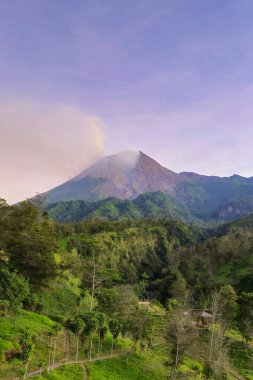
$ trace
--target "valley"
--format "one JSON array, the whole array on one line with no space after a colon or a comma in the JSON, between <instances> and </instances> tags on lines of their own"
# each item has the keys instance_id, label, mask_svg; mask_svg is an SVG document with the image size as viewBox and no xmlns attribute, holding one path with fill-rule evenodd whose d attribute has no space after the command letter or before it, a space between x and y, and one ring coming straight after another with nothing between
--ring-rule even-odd
<instances>
[{"instance_id":1,"label":"valley","mask_svg":"<svg viewBox=\"0 0 253 380\"><path fill-rule=\"evenodd\" d=\"M2 201L0 212L1 245L0 318L0 377L7 380L29 378L30 374L41 373L40 379L57 379L82 380L85 376L92 380L113 379L165 379L169 378L206 379L220 379L221 372L224 379L253 379L252 352L253 297L252 293L253 263L252 259L253 241L252 216L233 222L213 227L193 223L189 225L182 221L171 219L111 220L90 220L60 224L51 220L45 212L41 212L30 200L15 206L9 206ZM199 327L198 313L204 312L210 315L211 322ZM182 350L179 358L175 356L176 350Z\"/></svg>"}]
</instances>

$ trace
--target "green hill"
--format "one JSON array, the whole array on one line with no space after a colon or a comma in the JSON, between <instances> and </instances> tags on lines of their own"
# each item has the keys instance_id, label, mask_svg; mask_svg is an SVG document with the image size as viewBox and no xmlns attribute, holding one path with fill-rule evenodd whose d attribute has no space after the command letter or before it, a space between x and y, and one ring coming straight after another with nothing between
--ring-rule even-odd
<instances>
[{"instance_id":1,"label":"green hill","mask_svg":"<svg viewBox=\"0 0 253 380\"><path fill-rule=\"evenodd\" d=\"M146 193L139 196L134 201L127 200L123 200L116 198L110 198L96 202L80 201L71 201L54 203L46 206L46 210L51 218L61 223L78 222L85 219L90 219L97 220L101 219L110 220L131 220L136 221L146 219L162 219L160 218L176 219L186 221L193 221L195 219L186 208L172 197L161 192L156 192L152 193Z\"/></svg>"}]
</instances>

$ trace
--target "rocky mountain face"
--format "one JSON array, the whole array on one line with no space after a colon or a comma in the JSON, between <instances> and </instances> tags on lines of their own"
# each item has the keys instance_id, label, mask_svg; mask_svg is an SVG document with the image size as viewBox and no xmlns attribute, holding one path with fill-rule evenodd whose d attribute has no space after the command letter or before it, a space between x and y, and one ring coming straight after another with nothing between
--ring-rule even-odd
<instances>
[{"instance_id":1,"label":"rocky mountain face","mask_svg":"<svg viewBox=\"0 0 253 380\"><path fill-rule=\"evenodd\" d=\"M253 178L246 178L236 175L229 177L205 176L194 173L176 173L162 166L153 159L141 152L128 151L103 158L67 182L51 190L45 194L47 203L82 200L92 202L112 197L124 200L133 200L142 194L147 193L162 192L170 198L170 203L172 199L189 214L196 219L207 221L216 220L232 220L253 212Z\"/></svg>"}]
</instances>

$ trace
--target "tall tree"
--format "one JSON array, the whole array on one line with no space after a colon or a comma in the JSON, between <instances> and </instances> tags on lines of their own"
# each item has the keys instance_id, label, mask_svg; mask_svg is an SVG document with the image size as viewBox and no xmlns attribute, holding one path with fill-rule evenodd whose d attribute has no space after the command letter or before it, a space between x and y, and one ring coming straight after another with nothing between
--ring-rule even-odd
<instances>
[{"instance_id":1,"label":"tall tree","mask_svg":"<svg viewBox=\"0 0 253 380\"><path fill-rule=\"evenodd\" d=\"M197 329L192 322L192 317L189 311L185 311L185 309L181 307L176 307L172 312L169 317L169 321L167 335L167 342L171 348L172 364L171 369L170 378L173 379L177 378L179 366L183 363L184 358L192 352L198 338L198 333Z\"/></svg>"},{"instance_id":2,"label":"tall tree","mask_svg":"<svg viewBox=\"0 0 253 380\"><path fill-rule=\"evenodd\" d=\"M20 340L21 354L24 365L23 379L25 380L27 375L28 370L28 366L30 358L32 354L33 349L33 345L31 339L31 335L29 331L26 331L22 336Z\"/></svg>"},{"instance_id":3,"label":"tall tree","mask_svg":"<svg viewBox=\"0 0 253 380\"><path fill-rule=\"evenodd\" d=\"M62 330L62 325L59 323L55 323L52 328L52 335L54 339L53 348L53 353L52 366L54 370L55 364L55 360L57 344L57 339L60 334L61 334Z\"/></svg>"},{"instance_id":4,"label":"tall tree","mask_svg":"<svg viewBox=\"0 0 253 380\"><path fill-rule=\"evenodd\" d=\"M79 342L80 336L84 330L85 326L84 321L80 318L76 318L76 320L74 322L74 326L75 334L77 338L76 349L76 361L78 361L79 357Z\"/></svg>"},{"instance_id":5,"label":"tall tree","mask_svg":"<svg viewBox=\"0 0 253 380\"><path fill-rule=\"evenodd\" d=\"M17 205L4 207L4 212L1 212L0 221L0 249L7 254L10 268L18 270L24 277L28 279L32 287L37 288L46 284L48 280L56 275L56 266L54 258L54 252L57 247L56 240L56 236L53 223L43 217L38 209L31 203L27 201Z\"/></svg>"}]
</instances>

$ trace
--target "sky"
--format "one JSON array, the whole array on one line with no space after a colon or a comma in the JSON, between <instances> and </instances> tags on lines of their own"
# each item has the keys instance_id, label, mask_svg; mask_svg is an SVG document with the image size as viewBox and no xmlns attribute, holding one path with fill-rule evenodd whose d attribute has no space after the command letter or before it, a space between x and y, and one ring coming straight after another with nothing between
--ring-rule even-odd
<instances>
[{"instance_id":1,"label":"sky","mask_svg":"<svg viewBox=\"0 0 253 380\"><path fill-rule=\"evenodd\" d=\"M129 149L141 150L175 172L193 171L201 174L227 176L235 173L249 177L253 175L253 0L247 0L64 0L0 0L0 196L10 202L16 202L51 188L75 175L101 156Z\"/></svg>"}]
</instances>

